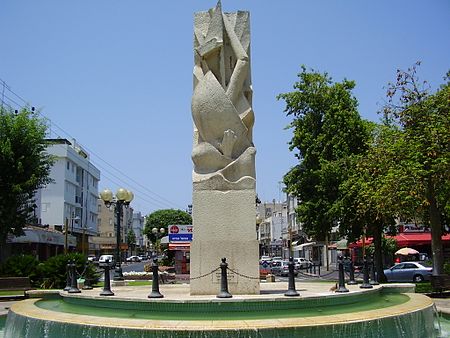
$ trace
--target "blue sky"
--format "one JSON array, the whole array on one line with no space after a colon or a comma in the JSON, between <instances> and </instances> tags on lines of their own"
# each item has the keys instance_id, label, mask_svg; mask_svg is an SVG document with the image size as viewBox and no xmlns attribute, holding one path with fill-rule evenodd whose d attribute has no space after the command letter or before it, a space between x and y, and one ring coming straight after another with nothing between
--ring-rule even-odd
<instances>
[{"instance_id":1,"label":"blue sky","mask_svg":"<svg viewBox=\"0 0 450 338\"><path fill-rule=\"evenodd\" d=\"M51 120L52 136L73 137L90 152L92 161L102 172L101 188L108 187L115 190L120 186L133 190L136 196L133 206L145 214L161 208L184 208L191 203L192 187L191 175L192 123L190 103L192 93L193 43L193 13L215 7L215 1L91 0L64 1L56 0L0 0L0 76L16 94L41 110L42 114ZM251 14L251 50L255 116L254 142L257 148L257 191L262 201L282 198L279 182L295 161L287 146L292 131L283 129L289 122L284 113L284 103L275 99L279 93L290 91L302 64L328 73L337 81L347 78L356 81L355 95L359 101L359 110L363 118L377 121L387 82L394 81L396 68L406 68L418 60L423 61L419 75L437 89L450 65L450 2L446 0L424 1L412 0L378 1L222 0L223 11L249 10ZM7 97L22 105L19 99L6 90Z\"/></svg>"}]
</instances>

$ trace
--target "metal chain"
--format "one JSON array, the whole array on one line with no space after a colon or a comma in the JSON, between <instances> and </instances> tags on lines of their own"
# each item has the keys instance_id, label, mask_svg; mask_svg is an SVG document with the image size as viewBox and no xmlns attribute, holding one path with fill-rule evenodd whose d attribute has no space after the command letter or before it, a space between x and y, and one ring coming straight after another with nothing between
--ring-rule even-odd
<instances>
[{"instance_id":1,"label":"metal chain","mask_svg":"<svg viewBox=\"0 0 450 338\"><path fill-rule=\"evenodd\" d=\"M260 280L260 277L255 277L244 275L228 267L227 268L228 270L237 275L245 278L257 280Z\"/></svg>"},{"instance_id":2,"label":"metal chain","mask_svg":"<svg viewBox=\"0 0 450 338\"><path fill-rule=\"evenodd\" d=\"M302 272L299 271L298 274L299 274L306 277L310 278L314 277L312 278L317 278L321 276L318 275L306 274Z\"/></svg>"},{"instance_id":3,"label":"metal chain","mask_svg":"<svg viewBox=\"0 0 450 338\"><path fill-rule=\"evenodd\" d=\"M332 271L326 274L322 274L318 277L325 277L330 275L336 272L338 272L338 270L332 270Z\"/></svg>"},{"instance_id":4,"label":"metal chain","mask_svg":"<svg viewBox=\"0 0 450 338\"><path fill-rule=\"evenodd\" d=\"M306 277L313 278L317 278L326 277L334 273L339 270L332 270L332 271L326 274L314 275L310 274L306 274L299 271L298 273L301 275L305 276Z\"/></svg>"},{"instance_id":5,"label":"metal chain","mask_svg":"<svg viewBox=\"0 0 450 338\"><path fill-rule=\"evenodd\" d=\"M88 264L86 264L85 263L84 268L83 270L80 274L75 268L77 276L79 276L81 278L82 276L83 278L86 271Z\"/></svg>"},{"instance_id":6,"label":"metal chain","mask_svg":"<svg viewBox=\"0 0 450 338\"><path fill-rule=\"evenodd\" d=\"M207 276L212 274L220 269L220 267L217 268L208 273L195 277L191 277L190 280L194 280L206 277Z\"/></svg>"},{"instance_id":7,"label":"metal chain","mask_svg":"<svg viewBox=\"0 0 450 338\"><path fill-rule=\"evenodd\" d=\"M358 273L354 273L354 277L355 279L360 277L361 276L361 272L356 272ZM350 276L349 272L345 272L345 277L346 275L349 279L350 277Z\"/></svg>"}]
</instances>

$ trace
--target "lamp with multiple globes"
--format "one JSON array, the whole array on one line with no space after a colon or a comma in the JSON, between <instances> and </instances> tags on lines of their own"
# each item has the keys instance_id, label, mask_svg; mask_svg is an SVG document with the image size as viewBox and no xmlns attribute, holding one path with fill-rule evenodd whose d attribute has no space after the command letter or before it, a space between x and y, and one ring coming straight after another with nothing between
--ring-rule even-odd
<instances>
[{"instance_id":1,"label":"lamp with multiple globes","mask_svg":"<svg viewBox=\"0 0 450 338\"><path fill-rule=\"evenodd\" d=\"M116 245L116 249L115 256L116 266L113 279L116 281L124 280L122 272L121 263L120 244L121 246L121 220L123 212L123 207L127 208L134 197L134 195L131 191L121 188L119 188L114 196L111 190L107 189L103 190L100 194L100 197L108 208L114 205L115 214L117 218Z\"/></svg>"}]
</instances>

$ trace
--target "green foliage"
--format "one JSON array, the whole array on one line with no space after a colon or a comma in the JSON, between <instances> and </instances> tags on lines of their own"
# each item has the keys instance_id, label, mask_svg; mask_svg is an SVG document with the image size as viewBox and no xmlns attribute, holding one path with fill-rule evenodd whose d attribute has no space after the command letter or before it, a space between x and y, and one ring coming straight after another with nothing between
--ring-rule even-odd
<instances>
[{"instance_id":1,"label":"green foliage","mask_svg":"<svg viewBox=\"0 0 450 338\"><path fill-rule=\"evenodd\" d=\"M98 281L99 277L94 266L89 263L86 267L86 263L84 255L77 253L72 253L70 254L53 256L46 261L38 265L38 272L40 279L40 287L45 288L64 288L66 284L66 269L68 262L73 260L76 265L76 269L78 274L84 277L92 280L92 284L94 284Z\"/></svg>"},{"instance_id":2,"label":"green foliage","mask_svg":"<svg viewBox=\"0 0 450 338\"><path fill-rule=\"evenodd\" d=\"M54 256L43 262L39 263L34 256L28 255L21 255L11 256L0 268L0 276L21 277L29 277L31 282L35 287L48 288L64 288L66 284L66 266L69 261L74 260L77 266L78 273L81 273L84 278L88 278L92 280L93 284L97 282L99 277L94 266L90 264L85 268L85 258L82 254L76 253L70 253L72 254Z\"/></svg>"},{"instance_id":3,"label":"green foliage","mask_svg":"<svg viewBox=\"0 0 450 338\"><path fill-rule=\"evenodd\" d=\"M131 229L130 228L127 234L127 244L131 246L131 245L135 245L136 243L136 236L133 230Z\"/></svg>"},{"instance_id":4,"label":"green foliage","mask_svg":"<svg viewBox=\"0 0 450 338\"><path fill-rule=\"evenodd\" d=\"M351 92L356 84L352 81L344 80L340 83L333 82L327 73L322 74L313 70L309 71L303 66L299 76L299 81L294 84L295 91L279 95L277 99L283 99L286 103L285 113L294 118L288 128L293 128L293 136L290 142L290 150L294 151L299 163L284 176L284 181L288 192L300 198L301 202L297 210L299 220L308 234L318 239L324 239L334 225L339 221L341 209L337 203L341 193L338 186L346 179L350 155L363 153L366 149L366 140L368 136L367 126L361 119L357 110L357 101Z\"/></svg>"},{"instance_id":5,"label":"green foliage","mask_svg":"<svg viewBox=\"0 0 450 338\"><path fill-rule=\"evenodd\" d=\"M449 225L450 213L450 149L449 145L450 135L450 82L444 83L436 93L431 94L427 83L419 81L416 69L420 62L406 71L398 70L396 82L389 85L387 94L388 102L383 109L385 125L397 127L399 131L397 138L391 146L387 145L386 149L396 153L385 175L392 177L391 181L396 183L387 189L389 196L396 197L387 201L397 207L398 214L407 219L419 219L423 223L430 226L432 233L433 267L438 275L442 273L444 261L441 237L445 225Z\"/></svg>"},{"instance_id":6,"label":"green foliage","mask_svg":"<svg viewBox=\"0 0 450 338\"><path fill-rule=\"evenodd\" d=\"M23 235L22 228L33 218L32 211L33 197L37 189L44 186L50 182L49 175L53 159L45 152L46 146L45 139L46 127L43 121L39 119L36 113L24 109L17 114L1 108L0 113L0 166L1 170L0 181L0 246L4 246L8 233L15 235Z\"/></svg>"},{"instance_id":7,"label":"green foliage","mask_svg":"<svg viewBox=\"0 0 450 338\"><path fill-rule=\"evenodd\" d=\"M136 241L136 236L133 230L133 229L130 228L128 232L127 231L126 241L129 247L130 249L131 247L131 253L133 253L134 247L135 249Z\"/></svg>"},{"instance_id":8,"label":"green foliage","mask_svg":"<svg viewBox=\"0 0 450 338\"><path fill-rule=\"evenodd\" d=\"M29 277L32 284L36 283L37 275L36 270L39 262L34 256L30 255L16 255L10 257L1 265L0 270L0 275L7 277Z\"/></svg>"},{"instance_id":9,"label":"green foliage","mask_svg":"<svg viewBox=\"0 0 450 338\"><path fill-rule=\"evenodd\" d=\"M164 209L153 212L146 217L146 222L144 232L148 237L152 243L156 243L158 238L153 234L152 229L155 228L159 229L164 228L165 230L165 234L167 234L169 225L179 225L192 224L192 219L191 215L186 212L181 210L169 209Z\"/></svg>"},{"instance_id":10,"label":"green foliage","mask_svg":"<svg viewBox=\"0 0 450 338\"><path fill-rule=\"evenodd\" d=\"M398 248L397 243L397 242L394 238L388 237L384 237L383 235L381 242L381 248L382 252L385 256L392 257L393 257ZM367 248L367 251L369 255L374 255L375 253L375 247L372 242Z\"/></svg>"},{"instance_id":11,"label":"green foliage","mask_svg":"<svg viewBox=\"0 0 450 338\"><path fill-rule=\"evenodd\" d=\"M374 124L370 124L371 136L368 140L368 150L363 154L352 156L347 178L342 183L340 187L342 193L339 203L342 213L341 232L346 233L352 240L361 236L363 231L368 235L376 235L380 237L383 230L394 223L397 207L391 200L397 197L394 187L399 184L393 173L387 174L393 160L397 155L398 148L396 142L399 133L398 129Z\"/></svg>"},{"instance_id":12,"label":"green foliage","mask_svg":"<svg viewBox=\"0 0 450 338\"><path fill-rule=\"evenodd\" d=\"M450 275L450 263L445 263L444 266L443 270L445 274Z\"/></svg>"},{"instance_id":13,"label":"green foliage","mask_svg":"<svg viewBox=\"0 0 450 338\"><path fill-rule=\"evenodd\" d=\"M433 292L432 285L431 287L431 282L424 282L420 283L415 283L415 293L428 294Z\"/></svg>"}]
</instances>

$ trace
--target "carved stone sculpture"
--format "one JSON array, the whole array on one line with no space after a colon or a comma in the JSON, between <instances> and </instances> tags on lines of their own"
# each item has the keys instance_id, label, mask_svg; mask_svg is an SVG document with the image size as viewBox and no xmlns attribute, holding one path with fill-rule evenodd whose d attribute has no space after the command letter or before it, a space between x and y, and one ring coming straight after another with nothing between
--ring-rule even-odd
<instances>
[{"instance_id":1,"label":"carved stone sculpture","mask_svg":"<svg viewBox=\"0 0 450 338\"><path fill-rule=\"evenodd\" d=\"M194 142L192 156L194 165L193 180L193 237L190 254L190 289L191 295L217 294L222 278L214 272L224 256L228 264L227 277L230 294L259 294L259 286L258 243L255 230L255 148L252 141L252 131L254 119L250 73L250 42L249 13L242 11L234 13L222 13L220 0L216 7L208 11L196 13L194 27L194 88L192 100L192 114L194 122Z\"/></svg>"},{"instance_id":2,"label":"carved stone sculpture","mask_svg":"<svg viewBox=\"0 0 450 338\"><path fill-rule=\"evenodd\" d=\"M194 167L193 179L194 185L194 190L238 190L255 188L255 155L256 151L252 141L252 129L254 122L254 113L252 107L252 94L250 72L250 48L249 13L241 11L234 13L222 13L220 0L216 7L206 12L195 13L194 42L194 90L192 100L192 114L194 122L194 142L192 156Z\"/></svg>"}]
</instances>

